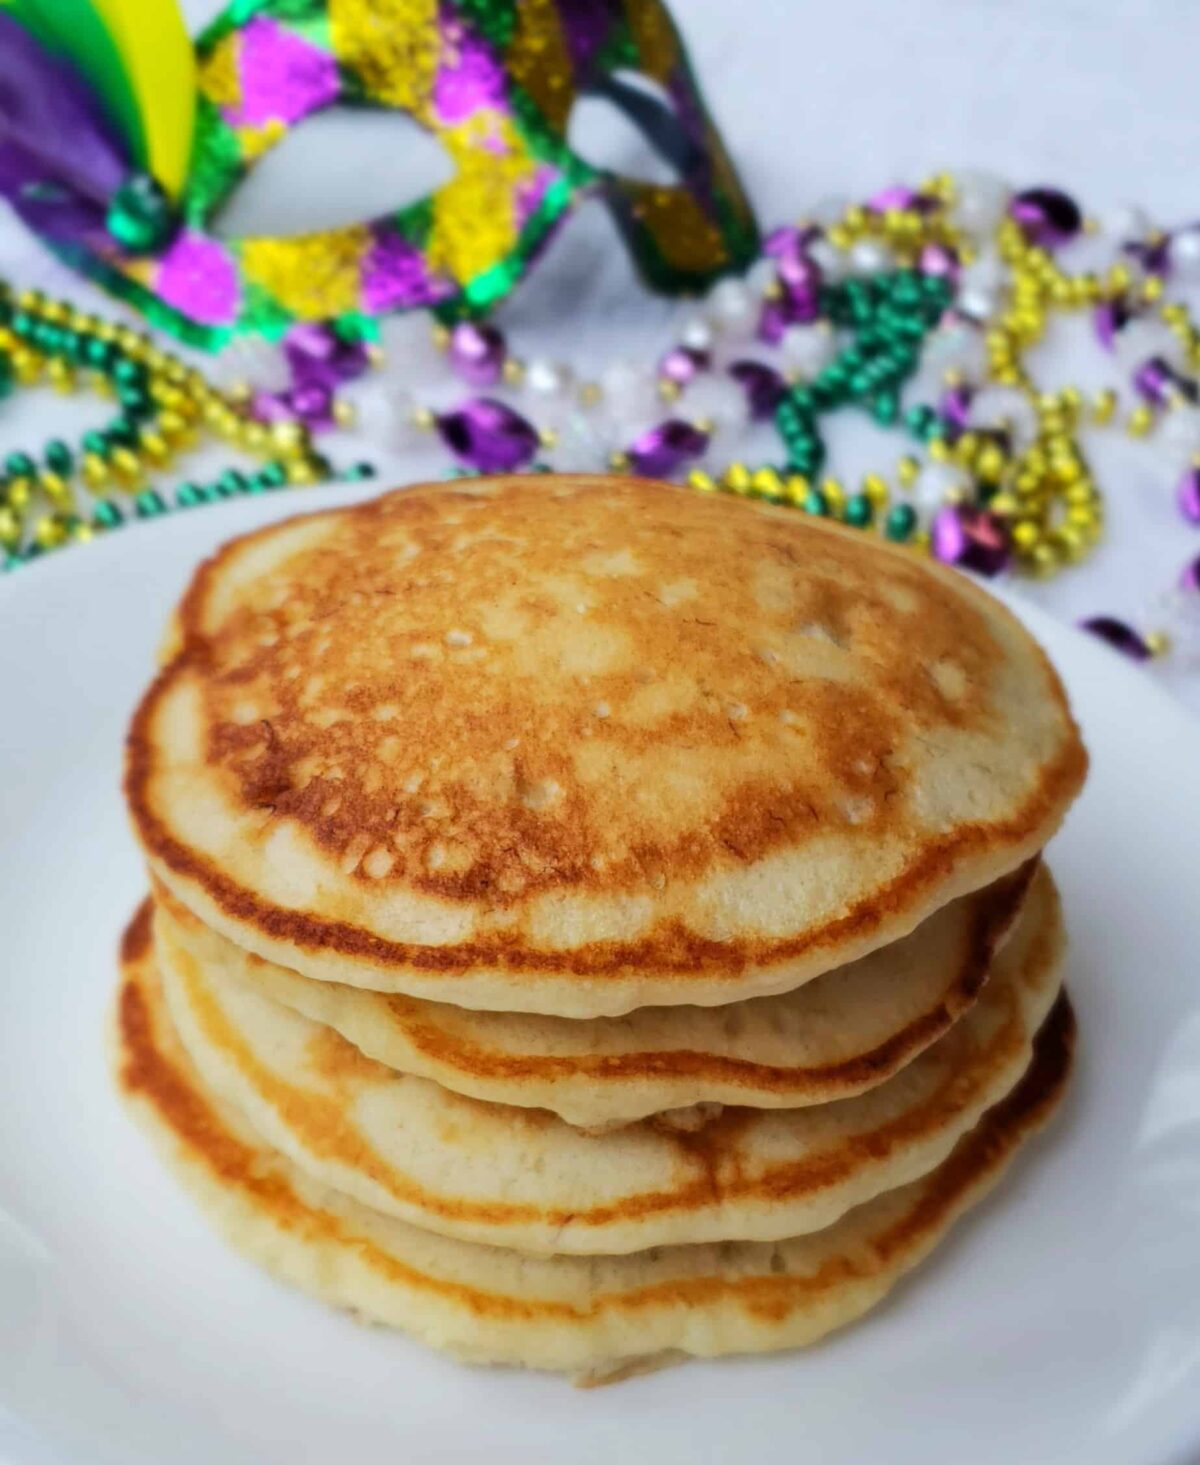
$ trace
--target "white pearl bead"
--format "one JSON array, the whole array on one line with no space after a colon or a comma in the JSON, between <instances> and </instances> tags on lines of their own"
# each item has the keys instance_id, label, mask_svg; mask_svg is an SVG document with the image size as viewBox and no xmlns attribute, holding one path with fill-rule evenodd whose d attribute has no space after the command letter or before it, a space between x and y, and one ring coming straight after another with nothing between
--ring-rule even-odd
<instances>
[{"instance_id":1,"label":"white pearl bead","mask_svg":"<svg viewBox=\"0 0 1200 1465\"><path fill-rule=\"evenodd\" d=\"M1200 228L1188 228L1180 231L1172 236L1169 248L1169 256L1173 274L1181 281L1194 282L1200 279Z\"/></svg>"},{"instance_id":2,"label":"white pearl bead","mask_svg":"<svg viewBox=\"0 0 1200 1465\"><path fill-rule=\"evenodd\" d=\"M1175 588L1160 596L1154 613L1149 619L1152 624L1166 631L1170 641L1169 660L1175 670L1189 673L1200 669L1200 592Z\"/></svg>"},{"instance_id":3,"label":"white pearl bead","mask_svg":"<svg viewBox=\"0 0 1200 1465\"><path fill-rule=\"evenodd\" d=\"M834 281L841 279L847 272L846 260L844 255L825 239L818 238L809 244L806 253L816 263L827 280Z\"/></svg>"},{"instance_id":4,"label":"white pearl bead","mask_svg":"<svg viewBox=\"0 0 1200 1465\"><path fill-rule=\"evenodd\" d=\"M850 263L853 270L860 274L875 274L890 268L894 261L893 253L886 245L871 239L861 239L852 246L850 252Z\"/></svg>"},{"instance_id":5,"label":"white pearl bead","mask_svg":"<svg viewBox=\"0 0 1200 1465\"><path fill-rule=\"evenodd\" d=\"M571 369L567 364L546 358L534 358L527 363L524 379L527 390L533 394L543 397L559 397L564 396L572 384L573 376Z\"/></svg>"},{"instance_id":6,"label":"white pearl bead","mask_svg":"<svg viewBox=\"0 0 1200 1465\"><path fill-rule=\"evenodd\" d=\"M799 324L788 327L780 340L779 349L785 366L807 378L815 376L835 358L837 345L834 334L826 323L817 323L808 325Z\"/></svg>"},{"instance_id":7,"label":"white pearl bead","mask_svg":"<svg viewBox=\"0 0 1200 1465\"><path fill-rule=\"evenodd\" d=\"M234 341L215 357L209 368L209 375L216 384L226 388L243 384L265 392L281 392L291 385L291 372L283 352L276 346L258 338L245 338Z\"/></svg>"},{"instance_id":8,"label":"white pearl bead","mask_svg":"<svg viewBox=\"0 0 1200 1465\"><path fill-rule=\"evenodd\" d=\"M1112 240L1119 243L1143 239L1153 230L1153 223L1146 211L1137 205L1127 203L1117 206L1102 217L1101 224L1102 231Z\"/></svg>"},{"instance_id":9,"label":"white pearl bead","mask_svg":"<svg viewBox=\"0 0 1200 1465\"><path fill-rule=\"evenodd\" d=\"M1153 442L1161 461L1174 471L1182 471L1190 462L1193 456L1200 452L1200 409L1189 405L1176 405L1173 409L1165 413L1153 438Z\"/></svg>"},{"instance_id":10,"label":"white pearl bead","mask_svg":"<svg viewBox=\"0 0 1200 1465\"><path fill-rule=\"evenodd\" d=\"M385 369L392 373L402 374L405 380L419 382L422 388L454 378L445 353L436 342L428 319L422 311L386 317L380 324L380 343L385 359Z\"/></svg>"},{"instance_id":11,"label":"white pearl bead","mask_svg":"<svg viewBox=\"0 0 1200 1465\"><path fill-rule=\"evenodd\" d=\"M681 344L689 349L699 351L710 351L714 343L714 334L712 326L702 314L693 313L686 316L680 326L678 333L678 339Z\"/></svg>"},{"instance_id":12,"label":"white pearl bead","mask_svg":"<svg viewBox=\"0 0 1200 1465\"><path fill-rule=\"evenodd\" d=\"M428 440L415 423L418 404L412 393L397 387L393 381L377 377L367 383L353 398L355 428L382 448L391 451L405 451L419 444L426 445Z\"/></svg>"},{"instance_id":13,"label":"white pearl bead","mask_svg":"<svg viewBox=\"0 0 1200 1465\"><path fill-rule=\"evenodd\" d=\"M982 332L976 328L962 323L953 323L937 329L928 336L921 363L942 372L953 367L972 380L981 376L988 358Z\"/></svg>"},{"instance_id":14,"label":"white pearl bead","mask_svg":"<svg viewBox=\"0 0 1200 1465\"><path fill-rule=\"evenodd\" d=\"M745 276L746 283L756 297L756 306L764 293L775 281L777 273L777 268L773 259L764 257L755 261Z\"/></svg>"},{"instance_id":15,"label":"white pearl bead","mask_svg":"<svg viewBox=\"0 0 1200 1465\"><path fill-rule=\"evenodd\" d=\"M1011 387L989 386L973 395L970 406L970 423L976 427L991 427L1007 423L1018 447L1024 447L1033 440L1038 430L1038 416L1032 404L1022 393Z\"/></svg>"},{"instance_id":16,"label":"white pearl bead","mask_svg":"<svg viewBox=\"0 0 1200 1465\"><path fill-rule=\"evenodd\" d=\"M960 274L960 285L965 288L976 288L994 289L1003 284L1006 274L1005 266L998 252L992 249L983 249L971 263Z\"/></svg>"},{"instance_id":17,"label":"white pearl bead","mask_svg":"<svg viewBox=\"0 0 1200 1465\"><path fill-rule=\"evenodd\" d=\"M937 511L946 500L947 493L965 488L967 484L962 474L947 464L929 463L922 467L912 485L910 492L913 505L926 517Z\"/></svg>"},{"instance_id":18,"label":"white pearl bead","mask_svg":"<svg viewBox=\"0 0 1200 1465\"><path fill-rule=\"evenodd\" d=\"M683 415L693 420L707 419L719 428L730 429L745 424L748 415L745 392L734 380L724 376L708 374L696 378L686 389L679 403Z\"/></svg>"},{"instance_id":19,"label":"white pearl bead","mask_svg":"<svg viewBox=\"0 0 1200 1465\"><path fill-rule=\"evenodd\" d=\"M970 233L982 236L993 230L1006 209L1011 193L1009 186L997 175L981 170L966 170L955 175L956 191L954 211L960 224Z\"/></svg>"},{"instance_id":20,"label":"white pearl bead","mask_svg":"<svg viewBox=\"0 0 1200 1465\"><path fill-rule=\"evenodd\" d=\"M731 278L719 281L708 296L707 305L712 321L722 333L731 338L745 338L754 333L760 309L760 299L745 281Z\"/></svg>"},{"instance_id":21,"label":"white pearl bead","mask_svg":"<svg viewBox=\"0 0 1200 1465\"><path fill-rule=\"evenodd\" d=\"M558 472L596 471L605 467L608 454L605 438L596 428L595 420L577 410L567 414L554 426L555 442L546 452L547 459Z\"/></svg>"},{"instance_id":22,"label":"white pearl bead","mask_svg":"<svg viewBox=\"0 0 1200 1465\"><path fill-rule=\"evenodd\" d=\"M1123 371L1133 372L1150 358L1159 357L1176 367L1184 365L1182 350L1173 334L1161 320L1150 318L1138 318L1130 321L1116 333L1113 350L1117 362Z\"/></svg>"},{"instance_id":23,"label":"white pearl bead","mask_svg":"<svg viewBox=\"0 0 1200 1465\"><path fill-rule=\"evenodd\" d=\"M959 292L956 304L960 311L974 320L984 321L997 312L1002 300L1001 290L982 286L964 286Z\"/></svg>"},{"instance_id":24,"label":"white pearl bead","mask_svg":"<svg viewBox=\"0 0 1200 1465\"><path fill-rule=\"evenodd\" d=\"M618 360L607 365L602 372L599 381L604 409L608 415L623 416L635 409L641 411L656 394L656 380L652 371L643 363L630 360Z\"/></svg>"}]
</instances>

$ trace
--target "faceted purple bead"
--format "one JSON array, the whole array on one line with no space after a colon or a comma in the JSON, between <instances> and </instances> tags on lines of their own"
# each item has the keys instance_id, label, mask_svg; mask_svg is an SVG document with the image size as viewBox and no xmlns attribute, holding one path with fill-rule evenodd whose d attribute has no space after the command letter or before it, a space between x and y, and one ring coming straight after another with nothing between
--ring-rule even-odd
<instances>
[{"instance_id":1,"label":"faceted purple bead","mask_svg":"<svg viewBox=\"0 0 1200 1465\"><path fill-rule=\"evenodd\" d=\"M822 273L817 263L801 250L780 257L777 264L778 278L792 304L804 310L816 310L818 293L822 282Z\"/></svg>"},{"instance_id":2,"label":"faceted purple bead","mask_svg":"<svg viewBox=\"0 0 1200 1465\"><path fill-rule=\"evenodd\" d=\"M759 320L758 335L761 340L770 345L777 345L790 324L792 324L790 306L782 299L768 299L764 301Z\"/></svg>"},{"instance_id":3,"label":"faceted purple bead","mask_svg":"<svg viewBox=\"0 0 1200 1465\"><path fill-rule=\"evenodd\" d=\"M506 343L500 331L492 326L470 321L461 321L455 325L451 333L447 353L452 368L459 377L471 385L481 387L493 386L501 379L507 355Z\"/></svg>"},{"instance_id":4,"label":"faceted purple bead","mask_svg":"<svg viewBox=\"0 0 1200 1465\"><path fill-rule=\"evenodd\" d=\"M329 326L319 322L302 322L290 328L283 339L283 348L295 382L299 384L315 383L331 390L341 383L356 379L368 369L369 356L365 342L345 339Z\"/></svg>"},{"instance_id":5,"label":"faceted purple bead","mask_svg":"<svg viewBox=\"0 0 1200 1465\"><path fill-rule=\"evenodd\" d=\"M1131 317L1131 312L1125 301L1118 297L1105 299L1095 307L1093 314L1093 324L1096 336L1106 350L1113 351L1116 334L1121 330Z\"/></svg>"},{"instance_id":6,"label":"faceted purple bead","mask_svg":"<svg viewBox=\"0 0 1200 1465\"><path fill-rule=\"evenodd\" d=\"M1200 593L1200 556L1197 556L1186 565L1181 573L1179 583L1180 589L1187 592Z\"/></svg>"},{"instance_id":7,"label":"faceted purple bead","mask_svg":"<svg viewBox=\"0 0 1200 1465\"><path fill-rule=\"evenodd\" d=\"M1192 467L1182 476L1177 489L1177 502L1182 516L1191 524L1200 525L1200 468Z\"/></svg>"},{"instance_id":8,"label":"faceted purple bead","mask_svg":"<svg viewBox=\"0 0 1200 1465\"><path fill-rule=\"evenodd\" d=\"M335 402L334 394L330 386L314 380L300 383L285 394L293 416L314 431L326 430L334 425L335 420L333 411Z\"/></svg>"},{"instance_id":9,"label":"faceted purple bead","mask_svg":"<svg viewBox=\"0 0 1200 1465\"><path fill-rule=\"evenodd\" d=\"M729 368L729 373L744 388L752 420L759 421L770 419L789 388L783 375L767 364L751 359L733 362Z\"/></svg>"},{"instance_id":10,"label":"faceted purple bead","mask_svg":"<svg viewBox=\"0 0 1200 1465\"><path fill-rule=\"evenodd\" d=\"M707 352L681 346L677 346L666 353L659 363L658 374L661 379L672 382L679 386L685 386L700 373L709 369L711 365L711 355Z\"/></svg>"},{"instance_id":11,"label":"faceted purple bead","mask_svg":"<svg viewBox=\"0 0 1200 1465\"><path fill-rule=\"evenodd\" d=\"M251 415L260 422L273 423L292 420L294 415L288 399L288 393L279 393L260 390L254 393L250 402Z\"/></svg>"},{"instance_id":12,"label":"faceted purple bead","mask_svg":"<svg viewBox=\"0 0 1200 1465\"><path fill-rule=\"evenodd\" d=\"M1165 276L1170 273L1170 240L1168 235L1162 235L1143 240L1130 241L1123 246L1124 252L1137 261L1148 275Z\"/></svg>"},{"instance_id":13,"label":"faceted purple bead","mask_svg":"<svg viewBox=\"0 0 1200 1465\"><path fill-rule=\"evenodd\" d=\"M529 464L540 446L538 432L526 419L502 402L488 398L473 398L455 410L438 416L435 420L438 432L446 446L463 462L486 473L515 471Z\"/></svg>"},{"instance_id":14,"label":"faceted purple bead","mask_svg":"<svg viewBox=\"0 0 1200 1465\"><path fill-rule=\"evenodd\" d=\"M946 506L935 515L931 528L931 549L936 558L945 563L972 570L989 577L1000 573L1009 563L1011 546L1007 527L999 517L985 510L963 506Z\"/></svg>"},{"instance_id":15,"label":"faceted purple bead","mask_svg":"<svg viewBox=\"0 0 1200 1465\"><path fill-rule=\"evenodd\" d=\"M777 228L769 233L763 243L763 255L775 258L780 258L786 255L799 253L822 232L818 226L811 225L800 228L788 225Z\"/></svg>"},{"instance_id":16,"label":"faceted purple bead","mask_svg":"<svg viewBox=\"0 0 1200 1465\"><path fill-rule=\"evenodd\" d=\"M1115 618L1103 615L1080 620L1079 627L1097 637L1133 660L1144 661L1151 658L1152 652L1140 635L1125 623Z\"/></svg>"},{"instance_id":17,"label":"faceted purple bead","mask_svg":"<svg viewBox=\"0 0 1200 1465\"><path fill-rule=\"evenodd\" d=\"M668 477L688 462L702 455L708 445L709 434L689 422L679 419L668 420L642 433L626 450L631 469L640 475L653 478Z\"/></svg>"},{"instance_id":18,"label":"faceted purple bead","mask_svg":"<svg viewBox=\"0 0 1200 1465\"><path fill-rule=\"evenodd\" d=\"M318 382L304 382L282 392L257 391L251 398L251 414L259 421L266 423L302 421L311 431L324 431L335 424L334 411L335 397L330 388Z\"/></svg>"},{"instance_id":19,"label":"faceted purple bead","mask_svg":"<svg viewBox=\"0 0 1200 1465\"><path fill-rule=\"evenodd\" d=\"M1154 357L1144 362L1134 373L1133 384L1144 400L1155 406L1166 405L1175 394L1190 402L1195 402L1198 394L1197 384L1193 378L1183 375L1162 358Z\"/></svg>"},{"instance_id":20,"label":"faceted purple bead","mask_svg":"<svg viewBox=\"0 0 1200 1465\"><path fill-rule=\"evenodd\" d=\"M961 272L961 264L958 254L952 247L936 242L930 242L923 247L918 258L918 267L922 273L947 279L952 282L956 282Z\"/></svg>"},{"instance_id":21,"label":"faceted purple bead","mask_svg":"<svg viewBox=\"0 0 1200 1465\"><path fill-rule=\"evenodd\" d=\"M1177 381L1175 374L1167 362L1158 357L1153 357L1140 364L1133 376L1133 385L1141 397L1151 405L1160 406L1166 402Z\"/></svg>"},{"instance_id":22,"label":"faceted purple bead","mask_svg":"<svg viewBox=\"0 0 1200 1465\"><path fill-rule=\"evenodd\" d=\"M942 394L938 404L940 415L959 432L966 431L970 423L970 405L974 394L970 387L964 384L949 388Z\"/></svg>"},{"instance_id":23,"label":"faceted purple bead","mask_svg":"<svg viewBox=\"0 0 1200 1465\"><path fill-rule=\"evenodd\" d=\"M1057 189L1040 187L1027 190L1014 196L1009 205L1009 213L1032 243L1052 249L1068 242L1081 231L1083 220L1079 206L1069 195Z\"/></svg>"},{"instance_id":24,"label":"faceted purple bead","mask_svg":"<svg viewBox=\"0 0 1200 1465\"><path fill-rule=\"evenodd\" d=\"M882 213L895 210L901 211L914 210L921 212L927 212L934 201L928 196L903 185L892 185L877 192L867 202L867 207L872 211Z\"/></svg>"},{"instance_id":25,"label":"faceted purple bead","mask_svg":"<svg viewBox=\"0 0 1200 1465\"><path fill-rule=\"evenodd\" d=\"M820 306L818 293L814 291L809 297L786 294L778 298L764 300L757 333L766 344L777 345L790 325L809 323L819 318Z\"/></svg>"}]
</instances>

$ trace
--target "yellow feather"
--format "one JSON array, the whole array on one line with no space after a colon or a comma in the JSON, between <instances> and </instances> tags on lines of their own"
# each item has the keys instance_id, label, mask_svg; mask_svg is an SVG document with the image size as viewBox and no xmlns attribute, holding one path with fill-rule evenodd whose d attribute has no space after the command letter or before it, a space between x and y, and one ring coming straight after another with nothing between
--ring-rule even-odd
<instances>
[{"instance_id":1,"label":"yellow feather","mask_svg":"<svg viewBox=\"0 0 1200 1465\"><path fill-rule=\"evenodd\" d=\"M121 55L142 120L150 171L171 197L177 197L182 189L190 158L195 108L195 59L192 43L176 0L92 0Z\"/></svg>"}]
</instances>

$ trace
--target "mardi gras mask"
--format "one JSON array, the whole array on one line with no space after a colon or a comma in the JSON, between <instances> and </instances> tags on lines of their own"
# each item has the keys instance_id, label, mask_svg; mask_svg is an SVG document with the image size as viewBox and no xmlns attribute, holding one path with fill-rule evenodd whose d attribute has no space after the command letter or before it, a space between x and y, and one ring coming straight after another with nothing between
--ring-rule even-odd
<instances>
[{"instance_id":1,"label":"mardi gras mask","mask_svg":"<svg viewBox=\"0 0 1200 1465\"><path fill-rule=\"evenodd\" d=\"M662 290L693 290L753 258L758 239L753 214L700 94L676 28L660 0L235 0L191 48L174 4L125 0L0 0L0 189L29 226L61 257L193 344L215 347L242 331L277 336L297 319L332 319L353 327L386 312L431 305L447 316L485 312L515 286L573 207L590 195L606 201L647 283ZM437 190L368 222L287 237L218 238L211 227L235 190L251 187L254 163L314 113L339 105L400 109L437 138L454 166L453 176ZM649 183L591 166L566 141L571 108L583 94L601 95L623 111L676 170L678 184Z\"/></svg>"}]
</instances>

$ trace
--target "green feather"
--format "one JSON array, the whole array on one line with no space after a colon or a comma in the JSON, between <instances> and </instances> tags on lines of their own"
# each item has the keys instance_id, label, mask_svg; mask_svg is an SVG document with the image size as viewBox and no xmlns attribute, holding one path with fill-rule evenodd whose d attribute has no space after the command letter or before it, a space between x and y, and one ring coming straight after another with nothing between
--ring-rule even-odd
<instances>
[{"instance_id":1,"label":"green feather","mask_svg":"<svg viewBox=\"0 0 1200 1465\"><path fill-rule=\"evenodd\" d=\"M88 0L0 0L0 6L34 36L47 50L69 61L93 87L109 120L127 144L133 161L142 169L147 168L147 151L140 113L118 49L102 20Z\"/></svg>"}]
</instances>

